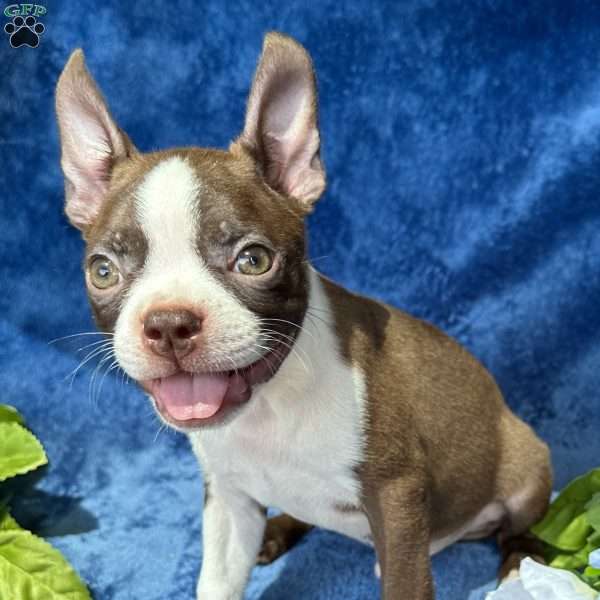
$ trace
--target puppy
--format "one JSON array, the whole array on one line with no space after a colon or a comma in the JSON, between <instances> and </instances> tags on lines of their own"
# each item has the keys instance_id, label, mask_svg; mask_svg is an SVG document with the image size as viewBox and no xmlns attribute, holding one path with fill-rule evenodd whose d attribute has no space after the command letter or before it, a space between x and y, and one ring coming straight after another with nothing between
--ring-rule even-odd
<instances>
[{"instance_id":1,"label":"puppy","mask_svg":"<svg viewBox=\"0 0 600 600\"><path fill-rule=\"evenodd\" d=\"M243 132L226 151L193 147L141 154L115 123L78 50L70 58L57 84L56 102L66 186L66 214L86 242L84 270L91 305L100 330L112 333L119 366L145 389L161 420L188 435L202 467L206 487L203 521L203 562L196 593L201 600L241 600L252 565L274 559L314 524L375 546L380 566L382 599L424 600L434 598L429 556L456 541L498 533L504 541L523 533L546 512L552 478L547 447L507 407L493 378L465 349L432 326L387 305L353 294L316 272L306 260L304 219L325 189L325 174L320 154L315 77L308 53L288 36L267 34L249 97ZM285 513L267 525L266 506L280 507Z\"/></svg>"}]
</instances>

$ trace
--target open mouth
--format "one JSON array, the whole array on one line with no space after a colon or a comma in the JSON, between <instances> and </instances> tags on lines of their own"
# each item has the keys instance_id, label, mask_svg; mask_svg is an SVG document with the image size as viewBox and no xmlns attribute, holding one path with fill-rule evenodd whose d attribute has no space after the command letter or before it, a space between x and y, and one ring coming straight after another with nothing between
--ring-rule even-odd
<instances>
[{"instance_id":1,"label":"open mouth","mask_svg":"<svg viewBox=\"0 0 600 600\"><path fill-rule=\"evenodd\" d=\"M139 382L150 393L158 411L167 422L178 428L184 429L195 428L214 423L220 420L229 412L241 406L251 398L253 385L266 382L275 374L289 352L289 345L278 344L256 362L243 368L229 371L193 373L181 370L167 377L153 379Z\"/></svg>"}]
</instances>

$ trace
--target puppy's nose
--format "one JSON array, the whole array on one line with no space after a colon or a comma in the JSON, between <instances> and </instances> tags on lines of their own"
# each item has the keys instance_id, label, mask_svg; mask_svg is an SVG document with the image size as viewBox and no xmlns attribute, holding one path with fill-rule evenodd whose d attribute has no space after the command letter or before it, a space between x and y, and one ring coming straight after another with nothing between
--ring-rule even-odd
<instances>
[{"instance_id":1,"label":"puppy's nose","mask_svg":"<svg viewBox=\"0 0 600 600\"><path fill-rule=\"evenodd\" d=\"M196 347L197 337L201 330L202 318L189 310L179 309L177 310L157 310L149 312L144 319L143 330L145 341L152 351L156 354L163 357L180 359L191 353Z\"/></svg>"}]
</instances>

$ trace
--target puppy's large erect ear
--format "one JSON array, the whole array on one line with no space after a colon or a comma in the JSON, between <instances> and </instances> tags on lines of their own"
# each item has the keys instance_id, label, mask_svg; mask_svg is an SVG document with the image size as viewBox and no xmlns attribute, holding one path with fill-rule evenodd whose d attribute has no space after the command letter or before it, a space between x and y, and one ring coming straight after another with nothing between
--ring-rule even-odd
<instances>
[{"instance_id":1,"label":"puppy's large erect ear","mask_svg":"<svg viewBox=\"0 0 600 600\"><path fill-rule=\"evenodd\" d=\"M73 52L58 81L56 92L56 109L61 141L61 163L65 178L66 207L65 211L72 224L83 231L88 228L97 215L105 197L113 166L118 161L132 154L135 150L127 137L118 127L111 116L103 97L85 65L83 52L79 49Z\"/></svg>"},{"instance_id":2,"label":"puppy's large erect ear","mask_svg":"<svg viewBox=\"0 0 600 600\"><path fill-rule=\"evenodd\" d=\"M306 50L298 43L289 37L273 32L266 35L260 60L254 79L248 102L244 131L238 140L256 159L265 178L271 187L296 199L308 211L325 189L325 172L319 155L320 143L318 126L316 82L311 60Z\"/></svg>"}]
</instances>

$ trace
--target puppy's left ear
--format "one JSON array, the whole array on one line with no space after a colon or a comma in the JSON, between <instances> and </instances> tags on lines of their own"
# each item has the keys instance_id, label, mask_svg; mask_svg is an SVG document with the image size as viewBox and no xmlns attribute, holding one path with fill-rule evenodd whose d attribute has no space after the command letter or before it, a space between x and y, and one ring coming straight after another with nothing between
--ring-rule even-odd
<instances>
[{"instance_id":1,"label":"puppy's left ear","mask_svg":"<svg viewBox=\"0 0 600 600\"><path fill-rule=\"evenodd\" d=\"M237 141L255 158L268 184L274 189L297 200L305 210L309 211L325 189L325 173L320 157L320 139L318 127L316 82L311 60L306 50L292 38L272 32L266 35L260 60L254 79L248 102L244 129Z\"/></svg>"}]
</instances>

